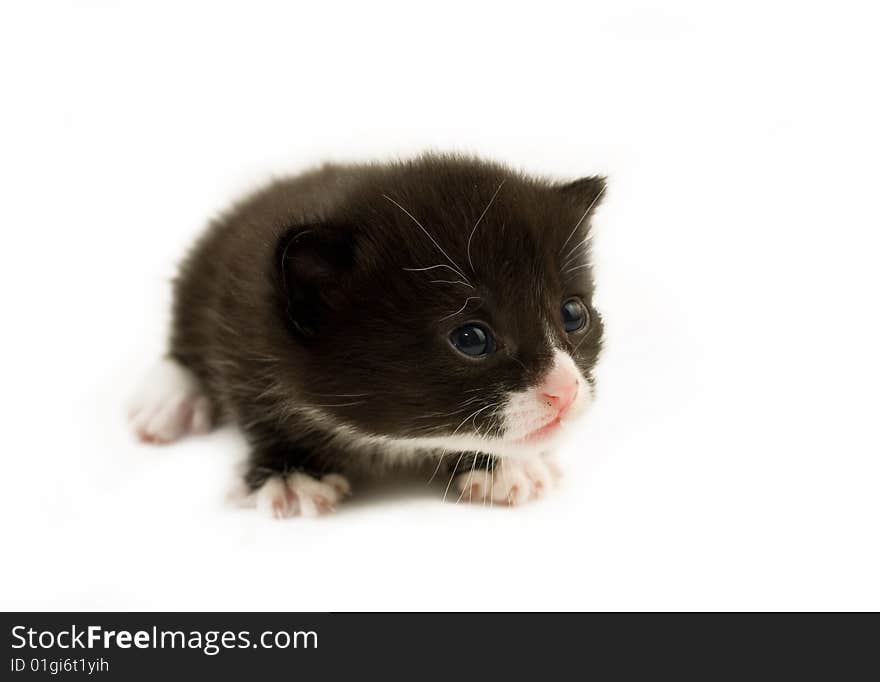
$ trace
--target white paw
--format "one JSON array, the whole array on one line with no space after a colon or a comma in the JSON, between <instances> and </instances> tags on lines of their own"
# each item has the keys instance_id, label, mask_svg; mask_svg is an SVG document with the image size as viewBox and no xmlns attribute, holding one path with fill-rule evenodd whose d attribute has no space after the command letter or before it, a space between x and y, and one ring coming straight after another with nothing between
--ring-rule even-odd
<instances>
[{"instance_id":1,"label":"white paw","mask_svg":"<svg viewBox=\"0 0 880 682\"><path fill-rule=\"evenodd\" d=\"M188 433L202 433L210 430L212 418L211 403L202 392L198 381L194 375L175 361L164 359L152 369L129 404L128 417L130 427L137 437L144 442L162 444L171 442Z\"/></svg>"},{"instance_id":2,"label":"white paw","mask_svg":"<svg viewBox=\"0 0 880 682\"><path fill-rule=\"evenodd\" d=\"M539 497L555 486L561 477L561 471L553 459L547 456L535 456L527 458L509 457L501 458L496 464L492 471L474 470L459 474L455 480L456 489L460 491L459 499L472 502L514 505L518 505Z\"/></svg>"},{"instance_id":3,"label":"white paw","mask_svg":"<svg viewBox=\"0 0 880 682\"><path fill-rule=\"evenodd\" d=\"M296 472L285 476L276 475L268 478L261 488L240 503L247 505L249 500L253 500L257 508L275 518L280 519L298 516L316 516L333 511L336 504L346 496L351 495L351 488L346 478L338 474L327 474L319 480L307 474Z\"/></svg>"}]
</instances>

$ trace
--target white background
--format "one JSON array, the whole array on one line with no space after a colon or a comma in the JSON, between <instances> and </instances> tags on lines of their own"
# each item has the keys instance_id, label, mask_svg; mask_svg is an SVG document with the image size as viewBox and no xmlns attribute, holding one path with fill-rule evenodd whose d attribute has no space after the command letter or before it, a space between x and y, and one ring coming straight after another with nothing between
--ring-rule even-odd
<instances>
[{"instance_id":1,"label":"white background","mask_svg":"<svg viewBox=\"0 0 880 682\"><path fill-rule=\"evenodd\" d=\"M3 301L0 607L31 609L209 609L357 610L368 609L880 609L878 390L878 258L880 251L877 15L868 3L732 3L560 3L546 2L340 3L7 3L0 14L0 221ZM545 501L513 510L441 503L442 487L418 481L389 482L361 491L329 519L276 522L222 506L224 487L245 445L231 430L161 449L137 445L124 428L123 403L142 373L163 351L174 265L209 217L267 178L324 161L404 157L427 148L475 152L565 179L599 171L611 177L606 202L595 219L600 302L609 328L596 406L563 456L567 472L563 488Z\"/></svg>"}]
</instances>

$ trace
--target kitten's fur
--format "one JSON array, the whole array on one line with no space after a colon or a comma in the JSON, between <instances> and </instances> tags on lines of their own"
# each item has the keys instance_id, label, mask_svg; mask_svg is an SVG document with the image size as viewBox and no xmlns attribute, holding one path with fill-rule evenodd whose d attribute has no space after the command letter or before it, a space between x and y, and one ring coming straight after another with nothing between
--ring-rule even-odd
<instances>
[{"instance_id":1,"label":"kitten's fur","mask_svg":"<svg viewBox=\"0 0 880 682\"><path fill-rule=\"evenodd\" d=\"M602 322L592 305L593 285L588 259L589 220L604 190L604 181L596 176L565 184L527 177L500 165L463 157L427 155L406 163L330 166L272 184L239 204L209 227L185 260L175 283L170 356L188 379L189 403L178 396L177 429L151 430L143 402L135 426L145 440L170 440L207 419L236 421L253 446L244 492L272 488L270 507L279 515L307 511L309 492L317 512L333 503L348 485L339 476L323 480L336 491L309 489L322 475L441 456L459 471L492 471L498 457L509 454L534 461L551 443L504 440L521 409L505 417L514 395L528 396L560 358L572 358L591 393L592 372L602 343ZM497 336L498 350L481 359L467 358L449 344L450 329L478 320ZM568 335L561 326L560 305L568 297L579 296L591 314L588 328ZM520 472L535 481L527 466Z\"/></svg>"}]
</instances>

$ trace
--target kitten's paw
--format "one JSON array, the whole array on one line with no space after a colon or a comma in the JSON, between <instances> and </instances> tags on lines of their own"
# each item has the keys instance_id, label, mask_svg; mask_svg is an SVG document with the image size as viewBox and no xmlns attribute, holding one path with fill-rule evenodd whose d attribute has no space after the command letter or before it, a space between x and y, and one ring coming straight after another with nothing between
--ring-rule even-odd
<instances>
[{"instance_id":1,"label":"kitten's paw","mask_svg":"<svg viewBox=\"0 0 880 682\"><path fill-rule=\"evenodd\" d=\"M164 359L150 372L129 404L128 417L130 428L139 439L148 443L163 444L171 442L188 433L203 433L210 430L212 423L212 407L210 401L203 393L196 377L188 370L173 360Z\"/></svg>"},{"instance_id":2,"label":"kitten's paw","mask_svg":"<svg viewBox=\"0 0 880 682\"><path fill-rule=\"evenodd\" d=\"M554 487L561 477L561 470L550 456L535 456L526 458L503 458L497 461L492 471L474 470L460 474L455 479L456 488L460 491L459 500L482 503L491 502L495 504L519 505L539 497Z\"/></svg>"},{"instance_id":3,"label":"kitten's paw","mask_svg":"<svg viewBox=\"0 0 880 682\"><path fill-rule=\"evenodd\" d=\"M296 472L285 476L275 475L266 480L262 487L253 495L257 508L275 518L280 519L298 516L308 516L313 517L333 511L336 504L351 493L351 488L346 478L338 474L327 474L319 480L305 473Z\"/></svg>"}]
</instances>

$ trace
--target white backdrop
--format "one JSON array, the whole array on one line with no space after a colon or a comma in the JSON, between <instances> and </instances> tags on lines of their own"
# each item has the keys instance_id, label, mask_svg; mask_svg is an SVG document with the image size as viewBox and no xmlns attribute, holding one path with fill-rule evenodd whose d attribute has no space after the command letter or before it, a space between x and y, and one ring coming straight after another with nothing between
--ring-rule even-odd
<instances>
[{"instance_id":1,"label":"white backdrop","mask_svg":"<svg viewBox=\"0 0 880 682\"><path fill-rule=\"evenodd\" d=\"M34 609L879 609L880 601L878 395L878 252L880 248L877 13L866 3L811 9L812 3L741 2L724 11L699 2L532 3L435 3L56 3L6 4L0 12L0 216L3 302L0 607ZM569 178L600 171L610 176L609 192L595 222L600 301L609 328L596 406L565 455L564 487L545 501L513 510L441 503L442 486L394 481L361 491L332 518L278 522L222 506L224 486L245 445L231 430L157 450L136 444L125 429L122 404L141 374L163 351L174 264L210 216L261 181L320 161L403 157L427 148L477 152L531 171Z\"/></svg>"}]
</instances>

